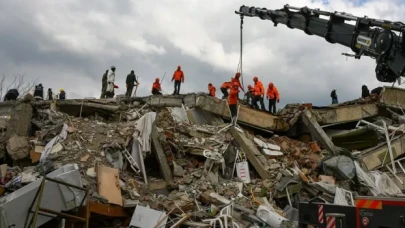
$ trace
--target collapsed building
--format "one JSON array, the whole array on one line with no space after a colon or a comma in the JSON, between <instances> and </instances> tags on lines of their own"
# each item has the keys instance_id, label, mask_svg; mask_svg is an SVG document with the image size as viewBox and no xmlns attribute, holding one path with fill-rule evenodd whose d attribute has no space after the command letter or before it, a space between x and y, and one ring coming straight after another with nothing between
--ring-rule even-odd
<instances>
[{"instance_id":1,"label":"collapsed building","mask_svg":"<svg viewBox=\"0 0 405 228\"><path fill-rule=\"evenodd\" d=\"M54 227L62 223L84 223L89 227L121 226L126 227L210 227L216 224L230 224L234 227L257 227L265 225L273 227L295 227L298 220L298 204L318 196L330 204L353 205L355 196L401 196L405 188L405 170L403 166L405 148L405 113L402 108L405 104L405 90L385 86L380 97L356 100L326 107L316 107L311 104L290 104L274 115L240 104L237 125L229 125L230 113L225 101L202 94L189 94L178 96L157 96L128 98L43 101L33 101L30 95L19 101L0 103L0 160L0 227Z\"/></svg>"}]
</instances>

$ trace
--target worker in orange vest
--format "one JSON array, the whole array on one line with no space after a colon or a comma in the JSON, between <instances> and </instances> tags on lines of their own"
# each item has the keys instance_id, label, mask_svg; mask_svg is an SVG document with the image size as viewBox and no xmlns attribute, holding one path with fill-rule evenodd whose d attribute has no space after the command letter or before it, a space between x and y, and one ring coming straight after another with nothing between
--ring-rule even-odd
<instances>
[{"instance_id":1,"label":"worker in orange vest","mask_svg":"<svg viewBox=\"0 0 405 228\"><path fill-rule=\"evenodd\" d=\"M184 83L184 74L182 70L181 71L181 66L178 66L176 71L174 73L172 79L172 83L174 80L174 91L173 95L179 95L180 91L181 82L182 83Z\"/></svg>"},{"instance_id":2,"label":"worker in orange vest","mask_svg":"<svg viewBox=\"0 0 405 228\"><path fill-rule=\"evenodd\" d=\"M208 95L213 96L211 97L215 97L216 92L216 88L211 84L213 83L209 83L208 86Z\"/></svg>"},{"instance_id":3,"label":"worker in orange vest","mask_svg":"<svg viewBox=\"0 0 405 228\"><path fill-rule=\"evenodd\" d=\"M269 101L269 112L275 114L276 112L276 102L279 103L280 101L280 96L278 90L271 81L268 86L268 87L267 91L266 96Z\"/></svg>"},{"instance_id":4,"label":"worker in orange vest","mask_svg":"<svg viewBox=\"0 0 405 228\"><path fill-rule=\"evenodd\" d=\"M243 87L240 81L240 76L241 76L239 72L238 71L235 75L235 77L231 79L231 84L234 85L232 84L236 83L238 84L238 88L239 88L244 92L245 92ZM239 99L239 94L238 97Z\"/></svg>"},{"instance_id":5,"label":"worker in orange vest","mask_svg":"<svg viewBox=\"0 0 405 228\"><path fill-rule=\"evenodd\" d=\"M229 90L232 86L231 82L225 82L221 85L220 89L223 94L223 95L222 99L226 99L227 98L229 94L228 93L228 88Z\"/></svg>"},{"instance_id":6,"label":"worker in orange vest","mask_svg":"<svg viewBox=\"0 0 405 228\"><path fill-rule=\"evenodd\" d=\"M152 90L151 91L153 95L162 95L161 91L161 87L160 80L159 78L156 78L155 81L152 86Z\"/></svg>"},{"instance_id":7,"label":"worker in orange vest","mask_svg":"<svg viewBox=\"0 0 405 228\"><path fill-rule=\"evenodd\" d=\"M260 82L256 76L253 78L254 84L254 95L252 103L254 107L254 108L259 109L257 102L261 101L260 102L260 105L262 110L265 110L264 100L264 96L265 90L263 85L261 81Z\"/></svg>"},{"instance_id":8,"label":"worker in orange vest","mask_svg":"<svg viewBox=\"0 0 405 228\"><path fill-rule=\"evenodd\" d=\"M228 99L228 103L231 114L232 120L232 124L236 124L237 111L238 98L239 88L239 84L235 82L234 82L231 87Z\"/></svg>"},{"instance_id":9,"label":"worker in orange vest","mask_svg":"<svg viewBox=\"0 0 405 228\"><path fill-rule=\"evenodd\" d=\"M254 88L250 85L248 85L248 90L245 94L247 103L251 106L253 106L252 103L252 102L254 95Z\"/></svg>"}]
</instances>

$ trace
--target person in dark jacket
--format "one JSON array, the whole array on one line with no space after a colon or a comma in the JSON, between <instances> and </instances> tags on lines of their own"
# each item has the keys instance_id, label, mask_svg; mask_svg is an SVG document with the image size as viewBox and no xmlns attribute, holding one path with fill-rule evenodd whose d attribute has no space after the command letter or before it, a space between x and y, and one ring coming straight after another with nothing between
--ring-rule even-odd
<instances>
[{"instance_id":1,"label":"person in dark jacket","mask_svg":"<svg viewBox=\"0 0 405 228\"><path fill-rule=\"evenodd\" d=\"M371 96L370 95L370 93L368 87L365 85L363 85L362 88L362 93L361 97L364 98Z\"/></svg>"},{"instance_id":2,"label":"person in dark jacket","mask_svg":"<svg viewBox=\"0 0 405 228\"><path fill-rule=\"evenodd\" d=\"M383 89L383 87L378 87L372 90L371 91L370 95L379 96L381 93Z\"/></svg>"},{"instance_id":3,"label":"person in dark jacket","mask_svg":"<svg viewBox=\"0 0 405 228\"><path fill-rule=\"evenodd\" d=\"M15 100L18 98L19 94L18 90L16 89L10 89L6 94L4 98L4 101L8 101Z\"/></svg>"},{"instance_id":4,"label":"person in dark jacket","mask_svg":"<svg viewBox=\"0 0 405 228\"><path fill-rule=\"evenodd\" d=\"M336 89L334 89L333 91L332 89L331 95L330 95L332 99L332 104L337 104L338 103L338 99L336 91Z\"/></svg>"},{"instance_id":5,"label":"person in dark jacket","mask_svg":"<svg viewBox=\"0 0 405 228\"><path fill-rule=\"evenodd\" d=\"M65 100L66 98L66 93L63 88L61 89L60 90L59 97L58 95L59 100Z\"/></svg>"},{"instance_id":6,"label":"person in dark jacket","mask_svg":"<svg viewBox=\"0 0 405 228\"><path fill-rule=\"evenodd\" d=\"M51 88L49 88L48 91L48 100L53 100L53 93Z\"/></svg>"},{"instance_id":7,"label":"person in dark jacket","mask_svg":"<svg viewBox=\"0 0 405 228\"><path fill-rule=\"evenodd\" d=\"M102 79L102 89L100 99L102 99L106 97L107 80L107 78L108 70L105 70L107 71L103 74Z\"/></svg>"},{"instance_id":8,"label":"person in dark jacket","mask_svg":"<svg viewBox=\"0 0 405 228\"><path fill-rule=\"evenodd\" d=\"M136 85L140 85L139 84L134 73L134 70L132 70L128 76L127 74L126 83L127 89L126 93L126 97L131 97L133 89L135 85L136 82Z\"/></svg>"},{"instance_id":9,"label":"person in dark jacket","mask_svg":"<svg viewBox=\"0 0 405 228\"><path fill-rule=\"evenodd\" d=\"M43 88L42 84L37 84L39 85L35 86L34 93L34 98L37 100L43 100Z\"/></svg>"}]
</instances>

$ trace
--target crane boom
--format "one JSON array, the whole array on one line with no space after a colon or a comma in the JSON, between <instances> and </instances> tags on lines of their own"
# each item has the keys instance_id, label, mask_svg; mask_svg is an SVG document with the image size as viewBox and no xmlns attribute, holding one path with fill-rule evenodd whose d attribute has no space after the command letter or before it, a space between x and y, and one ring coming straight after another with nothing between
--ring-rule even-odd
<instances>
[{"instance_id":1,"label":"crane boom","mask_svg":"<svg viewBox=\"0 0 405 228\"><path fill-rule=\"evenodd\" d=\"M350 48L356 54L343 54L347 56L354 56L357 60L363 55L376 59L377 66L375 70L377 79L382 82L394 82L405 74L405 38L403 34L405 31L405 25L401 22L394 22L363 17L357 17L346 13L322 11L318 9L311 9L307 7L302 8L285 5L283 9L275 10L269 10L265 8L242 6L235 13L245 16L252 17L258 17L264 20L271 20L275 26L280 23L292 29L298 29L302 30L309 35L316 35L324 38L330 43L337 43ZM345 23L349 21L354 21L354 24ZM329 17L329 19L325 19L320 16Z\"/></svg>"}]
</instances>

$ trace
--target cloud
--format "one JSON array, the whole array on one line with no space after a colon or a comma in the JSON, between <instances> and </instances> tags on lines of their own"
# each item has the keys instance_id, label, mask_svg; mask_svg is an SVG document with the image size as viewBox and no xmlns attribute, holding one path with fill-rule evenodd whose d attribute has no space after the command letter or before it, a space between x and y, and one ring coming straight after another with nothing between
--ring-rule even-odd
<instances>
[{"instance_id":1,"label":"cloud","mask_svg":"<svg viewBox=\"0 0 405 228\"><path fill-rule=\"evenodd\" d=\"M3 33L0 37L0 72L10 76L17 73L24 74L33 79L40 78L45 87L64 88L70 98L76 98L93 96L98 98L101 87L101 76L110 65L117 65L117 84L121 87L115 92L122 95L125 91L125 77L132 69L139 76L141 84L137 91L137 95L149 95L152 83L156 77L162 78L166 71L163 88L168 94L172 92L171 76L177 65L181 65L186 75L186 82L182 86L182 92L206 91L208 82L212 82L217 87L234 75L238 65L240 50L240 18L233 13L243 4L277 10L287 3L293 6L306 6L325 10L350 13L354 15L398 21L405 21L405 2L398 0L332 0L328 1L299 0L275 1L253 0L248 2L240 0L224 1L208 0L204 1L190 0L125 0L121 1L95 0L82 1L76 0L38 0L34 2L27 0L12 1L0 0L2 7L0 11L0 29ZM303 31L290 29L281 24L276 27L269 21L245 17L243 33L243 79L245 86L252 83L253 76L258 76L266 86L270 82L274 82L281 94L281 107L287 103L312 102L316 105L326 105L330 103L330 90L337 89L340 102L360 97L361 85L367 84L370 89L382 85L377 80L374 73L375 61L363 56L360 61L340 56L344 52L351 52L349 48L336 44L331 44L319 37L306 35Z\"/></svg>"}]
</instances>

